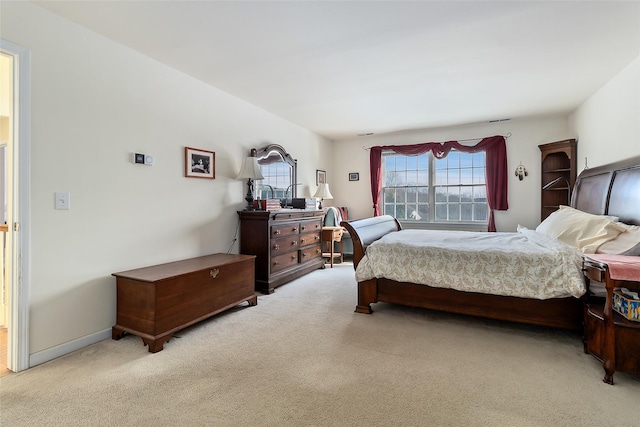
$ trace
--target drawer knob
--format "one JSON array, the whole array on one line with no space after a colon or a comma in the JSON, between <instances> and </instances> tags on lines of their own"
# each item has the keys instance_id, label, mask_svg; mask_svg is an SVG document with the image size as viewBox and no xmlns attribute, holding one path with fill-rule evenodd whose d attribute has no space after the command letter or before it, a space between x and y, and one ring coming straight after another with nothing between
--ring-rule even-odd
<instances>
[{"instance_id":1,"label":"drawer knob","mask_svg":"<svg viewBox=\"0 0 640 427\"><path fill-rule=\"evenodd\" d=\"M307 254L305 253L302 254L303 257L307 257Z\"/></svg>"},{"instance_id":2,"label":"drawer knob","mask_svg":"<svg viewBox=\"0 0 640 427\"><path fill-rule=\"evenodd\" d=\"M274 266L278 266L279 264L279 262L278 261L274 261L273 265L274 263Z\"/></svg>"},{"instance_id":3,"label":"drawer knob","mask_svg":"<svg viewBox=\"0 0 640 427\"><path fill-rule=\"evenodd\" d=\"M294 256L293 254L291 257L291 260L295 260L296 258L295 254Z\"/></svg>"},{"instance_id":4,"label":"drawer knob","mask_svg":"<svg viewBox=\"0 0 640 427\"><path fill-rule=\"evenodd\" d=\"M306 230L306 226L302 226L301 229L301 230L305 231L303 230Z\"/></svg>"},{"instance_id":5,"label":"drawer knob","mask_svg":"<svg viewBox=\"0 0 640 427\"><path fill-rule=\"evenodd\" d=\"M277 244L275 244L273 248L275 249L273 250L279 250L279 245Z\"/></svg>"},{"instance_id":6,"label":"drawer knob","mask_svg":"<svg viewBox=\"0 0 640 427\"><path fill-rule=\"evenodd\" d=\"M216 278L219 273L219 269L217 268L213 268L215 269L210 270L210 275L212 278Z\"/></svg>"},{"instance_id":7,"label":"drawer knob","mask_svg":"<svg viewBox=\"0 0 640 427\"><path fill-rule=\"evenodd\" d=\"M275 230L275 234L277 235L281 234L281 230L280 229L276 229L278 230Z\"/></svg>"},{"instance_id":8,"label":"drawer knob","mask_svg":"<svg viewBox=\"0 0 640 427\"><path fill-rule=\"evenodd\" d=\"M292 241L292 245L295 246L299 243L296 241Z\"/></svg>"},{"instance_id":9,"label":"drawer knob","mask_svg":"<svg viewBox=\"0 0 640 427\"><path fill-rule=\"evenodd\" d=\"M317 254L321 253L321 250L320 249L316 249L316 253L319 253Z\"/></svg>"},{"instance_id":10,"label":"drawer knob","mask_svg":"<svg viewBox=\"0 0 640 427\"><path fill-rule=\"evenodd\" d=\"M293 232L297 232L298 231L297 228L293 228L292 230Z\"/></svg>"},{"instance_id":11,"label":"drawer knob","mask_svg":"<svg viewBox=\"0 0 640 427\"><path fill-rule=\"evenodd\" d=\"M314 236L315 240L319 240L320 238L320 236L315 236L315 238Z\"/></svg>"}]
</instances>

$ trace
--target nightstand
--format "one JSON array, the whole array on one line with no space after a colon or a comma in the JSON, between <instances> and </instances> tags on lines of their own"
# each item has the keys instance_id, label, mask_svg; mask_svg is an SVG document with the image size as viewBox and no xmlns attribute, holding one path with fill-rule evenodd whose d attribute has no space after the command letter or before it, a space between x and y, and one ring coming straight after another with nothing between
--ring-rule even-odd
<instances>
[{"instance_id":1,"label":"nightstand","mask_svg":"<svg viewBox=\"0 0 640 427\"><path fill-rule=\"evenodd\" d=\"M328 257L330 261L331 268L333 268L334 258L339 258L341 263L343 262L343 246L342 239L343 231L342 227L333 227L330 226L322 228L322 236L323 252L326 244L329 246L329 251L322 253L323 257ZM334 252L334 242L339 242L339 252Z\"/></svg>"},{"instance_id":2,"label":"nightstand","mask_svg":"<svg viewBox=\"0 0 640 427\"><path fill-rule=\"evenodd\" d=\"M613 376L616 370L640 375L640 322L630 321L612 309L613 290L624 287L634 291L640 290L640 283L638 279L627 280L613 279L607 263L583 256L583 271L587 281L587 289L591 280L603 283L606 290L606 299L588 297L584 311L584 352L592 355L602 362L605 373L603 381L609 384L613 384Z\"/></svg>"}]
</instances>

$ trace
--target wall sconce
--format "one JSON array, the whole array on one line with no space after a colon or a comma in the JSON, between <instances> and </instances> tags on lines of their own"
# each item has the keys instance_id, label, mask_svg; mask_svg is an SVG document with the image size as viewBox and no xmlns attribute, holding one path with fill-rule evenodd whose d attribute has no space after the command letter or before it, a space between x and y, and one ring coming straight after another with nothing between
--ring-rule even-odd
<instances>
[{"instance_id":1,"label":"wall sconce","mask_svg":"<svg viewBox=\"0 0 640 427\"><path fill-rule=\"evenodd\" d=\"M319 209L322 209L322 201L325 199L333 199L333 197L331 193L330 192L328 183L324 183L319 185L313 197L322 199L320 200Z\"/></svg>"},{"instance_id":2,"label":"wall sconce","mask_svg":"<svg viewBox=\"0 0 640 427\"><path fill-rule=\"evenodd\" d=\"M256 157L250 156L245 159L242 168L236 179L247 179L247 193L245 199L247 201L247 205L244 210L249 211L254 210L253 203L253 191L254 189L253 184L254 180L260 180L265 179L261 172L261 168Z\"/></svg>"}]
</instances>

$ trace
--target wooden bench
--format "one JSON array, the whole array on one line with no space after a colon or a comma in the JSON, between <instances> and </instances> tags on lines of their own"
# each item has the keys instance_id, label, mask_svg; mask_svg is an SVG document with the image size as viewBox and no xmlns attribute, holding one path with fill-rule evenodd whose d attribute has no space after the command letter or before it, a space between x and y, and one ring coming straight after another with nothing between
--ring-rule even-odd
<instances>
[{"instance_id":1,"label":"wooden bench","mask_svg":"<svg viewBox=\"0 0 640 427\"><path fill-rule=\"evenodd\" d=\"M132 270L115 273L117 290L117 315L116 324L112 328L112 338L118 340L127 332L141 337L145 345L149 345L149 352L155 353L162 350L165 343L178 331L246 301L251 306L258 304L254 289L255 255L214 254L195 258Z\"/></svg>"}]
</instances>

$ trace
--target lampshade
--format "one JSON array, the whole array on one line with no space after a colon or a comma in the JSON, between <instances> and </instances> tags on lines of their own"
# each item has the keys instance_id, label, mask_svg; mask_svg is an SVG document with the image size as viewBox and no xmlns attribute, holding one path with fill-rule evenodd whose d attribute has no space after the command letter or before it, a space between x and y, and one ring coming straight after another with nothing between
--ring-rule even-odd
<instances>
[{"instance_id":1,"label":"lampshade","mask_svg":"<svg viewBox=\"0 0 640 427\"><path fill-rule=\"evenodd\" d=\"M314 197L322 199L333 199L333 197L331 193L330 192L328 183L324 183L319 185L316 192L313 196Z\"/></svg>"},{"instance_id":2,"label":"lampshade","mask_svg":"<svg viewBox=\"0 0 640 427\"><path fill-rule=\"evenodd\" d=\"M260 180L264 179L263 175L262 175L260 166L256 157L247 157L243 164L240 172L236 179L247 179Z\"/></svg>"}]
</instances>

